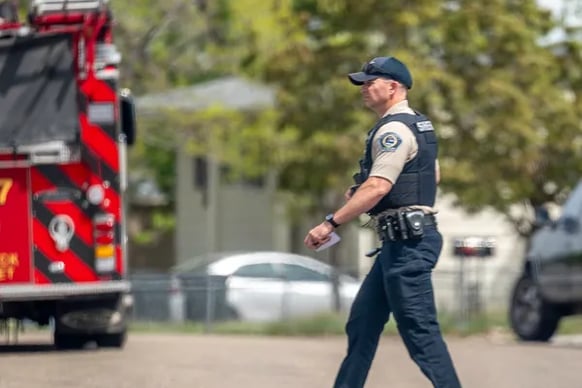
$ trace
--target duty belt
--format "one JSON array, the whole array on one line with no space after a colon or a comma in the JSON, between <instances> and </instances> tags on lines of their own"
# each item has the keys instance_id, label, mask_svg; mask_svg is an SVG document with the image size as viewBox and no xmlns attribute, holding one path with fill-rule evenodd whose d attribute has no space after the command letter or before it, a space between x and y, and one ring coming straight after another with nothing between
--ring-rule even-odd
<instances>
[{"instance_id":1,"label":"duty belt","mask_svg":"<svg viewBox=\"0 0 582 388\"><path fill-rule=\"evenodd\" d=\"M425 214L421 209L413 209L403 208L401 209L390 209L382 212L375 216L375 227L379 237L383 242L413 239L420 239L424 234L424 226L436 225L436 217L432 214Z\"/></svg>"}]
</instances>

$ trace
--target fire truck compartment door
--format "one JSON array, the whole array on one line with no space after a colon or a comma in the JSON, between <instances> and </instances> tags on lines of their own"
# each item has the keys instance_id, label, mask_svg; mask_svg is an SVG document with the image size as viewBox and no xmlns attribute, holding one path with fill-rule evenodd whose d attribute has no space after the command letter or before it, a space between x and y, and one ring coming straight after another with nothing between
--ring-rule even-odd
<instances>
[{"instance_id":1,"label":"fire truck compartment door","mask_svg":"<svg viewBox=\"0 0 582 388\"><path fill-rule=\"evenodd\" d=\"M31 233L30 229L31 221L30 199L28 187L28 169L0 169L0 289L2 285L28 283L32 281L31 244Z\"/></svg>"},{"instance_id":2,"label":"fire truck compartment door","mask_svg":"<svg viewBox=\"0 0 582 388\"><path fill-rule=\"evenodd\" d=\"M0 118L0 148L36 145L51 141L62 141L70 144L78 141L80 129L79 118L78 93L75 75L72 37L68 33L48 36L27 36L0 40Z\"/></svg>"}]
</instances>

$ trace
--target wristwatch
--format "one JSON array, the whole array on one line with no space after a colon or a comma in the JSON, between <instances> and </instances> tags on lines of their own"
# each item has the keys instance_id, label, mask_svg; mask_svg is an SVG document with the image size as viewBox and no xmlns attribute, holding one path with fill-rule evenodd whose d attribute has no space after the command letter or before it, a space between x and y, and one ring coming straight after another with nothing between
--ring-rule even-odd
<instances>
[{"instance_id":1,"label":"wristwatch","mask_svg":"<svg viewBox=\"0 0 582 388\"><path fill-rule=\"evenodd\" d=\"M329 223L335 228L339 227L340 225L335 221L333 217L334 215L332 212L325 217L325 221Z\"/></svg>"}]
</instances>

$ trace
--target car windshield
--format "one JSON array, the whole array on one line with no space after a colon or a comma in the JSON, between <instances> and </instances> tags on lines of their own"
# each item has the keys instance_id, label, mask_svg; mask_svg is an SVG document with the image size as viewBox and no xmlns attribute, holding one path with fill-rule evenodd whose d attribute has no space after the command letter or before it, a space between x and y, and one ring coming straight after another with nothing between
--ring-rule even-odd
<instances>
[{"instance_id":1,"label":"car windshield","mask_svg":"<svg viewBox=\"0 0 582 388\"><path fill-rule=\"evenodd\" d=\"M326 274L301 265L295 264L281 264L277 266L283 277L289 281L329 281L330 277Z\"/></svg>"},{"instance_id":2,"label":"car windshield","mask_svg":"<svg viewBox=\"0 0 582 388\"><path fill-rule=\"evenodd\" d=\"M333 269L327 264L313 258L282 252L217 252L194 257L174 266L171 271L176 274L206 274L209 265L214 264L211 268L211 272L215 274L228 275L234 274L246 277L270 277L284 278L290 281L331 281ZM357 283L355 278L336 270L341 281ZM265 274L266 267L269 273Z\"/></svg>"},{"instance_id":3,"label":"car windshield","mask_svg":"<svg viewBox=\"0 0 582 388\"><path fill-rule=\"evenodd\" d=\"M172 272L179 273L189 272L196 273L204 272L207 265L213 263L222 259L233 255L233 252L223 252L219 253L212 253L204 255L198 256L183 262L172 267Z\"/></svg>"}]
</instances>

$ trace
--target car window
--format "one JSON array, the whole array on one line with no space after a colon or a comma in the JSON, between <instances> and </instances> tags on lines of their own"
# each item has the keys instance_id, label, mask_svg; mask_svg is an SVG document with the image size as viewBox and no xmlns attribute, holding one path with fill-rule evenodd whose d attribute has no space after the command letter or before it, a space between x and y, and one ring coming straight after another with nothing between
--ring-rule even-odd
<instances>
[{"instance_id":1,"label":"car window","mask_svg":"<svg viewBox=\"0 0 582 388\"><path fill-rule=\"evenodd\" d=\"M234 276L242 277L265 278L276 278L278 277L272 265L267 263L261 264L252 264L240 267L237 271L234 272Z\"/></svg>"},{"instance_id":2,"label":"car window","mask_svg":"<svg viewBox=\"0 0 582 388\"><path fill-rule=\"evenodd\" d=\"M323 273L318 272L298 265L290 264L285 264L280 267L284 278L290 281L329 281L329 276Z\"/></svg>"}]
</instances>

